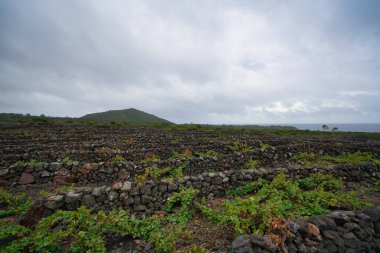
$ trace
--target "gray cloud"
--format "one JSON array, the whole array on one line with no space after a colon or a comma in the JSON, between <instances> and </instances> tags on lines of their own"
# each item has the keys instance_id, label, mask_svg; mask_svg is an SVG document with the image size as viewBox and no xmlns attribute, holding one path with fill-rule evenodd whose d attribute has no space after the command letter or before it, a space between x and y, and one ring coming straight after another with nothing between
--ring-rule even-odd
<instances>
[{"instance_id":1,"label":"gray cloud","mask_svg":"<svg viewBox=\"0 0 380 253\"><path fill-rule=\"evenodd\" d=\"M217 123L260 123L379 122L380 66L380 18L377 14L380 5L379 1L318 1L313 3L302 1L206 1L89 1L58 1L36 0L18 1L4 0L0 4L0 111L65 116L79 116L90 112L135 107L179 123L184 122Z\"/></svg>"}]
</instances>

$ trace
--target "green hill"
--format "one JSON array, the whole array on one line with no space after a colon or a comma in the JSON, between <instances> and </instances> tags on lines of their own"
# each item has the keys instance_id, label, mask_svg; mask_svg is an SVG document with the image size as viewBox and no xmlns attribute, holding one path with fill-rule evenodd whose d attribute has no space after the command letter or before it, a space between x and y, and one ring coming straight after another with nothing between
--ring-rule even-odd
<instances>
[{"instance_id":1,"label":"green hill","mask_svg":"<svg viewBox=\"0 0 380 253\"><path fill-rule=\"evenodd\" d=\"M164 123L168 124L172 123L168 121L151 114L146 113L133 108L129 108L131 109L117 110L112 110L104 112L88 114L79 118L80 120L84 120L105 121L123 122L132 123Z\"/></svg>"}]
</instances>

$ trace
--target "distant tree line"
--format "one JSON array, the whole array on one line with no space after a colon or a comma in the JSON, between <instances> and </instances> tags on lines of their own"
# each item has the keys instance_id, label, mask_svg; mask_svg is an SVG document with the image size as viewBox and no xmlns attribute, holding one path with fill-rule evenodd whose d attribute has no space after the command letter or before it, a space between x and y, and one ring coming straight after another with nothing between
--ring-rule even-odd
<instances>
[{"instance_id":1,"label":"distant tree line","mask_svg":"<svg viewBox=\"0 0 380 253\"><path fill-rule=\"evenodd\" d=\"M330 129L328 125L324 124L322 126L322 131L328 131ZM332 127L334 128L331 128L331 132L336 132L340 130L336 127Z\"/></svg>"}]
</instances>

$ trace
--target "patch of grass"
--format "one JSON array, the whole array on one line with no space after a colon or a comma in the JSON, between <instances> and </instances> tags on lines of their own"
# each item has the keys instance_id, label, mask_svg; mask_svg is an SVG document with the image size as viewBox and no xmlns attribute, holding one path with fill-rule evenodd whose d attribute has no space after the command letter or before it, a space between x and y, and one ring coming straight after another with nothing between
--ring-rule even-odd
<instances>
[{"instance_id":1,"label":"patch of grass","mask_svg":"<svg viewBox=\"0 0 380 253\"><path fill-rule=\"evenodd\" d=\"M220 207L216 209L209 208L203 202L197 205L203 214L209 219L223 226L232 226L236 234L264 234L273 220L279 217L290 218L297 218L325 214L332 208L338 208L343 207L353 209L357 209L362 207L368 203L358 199L355 192L344 192L336 182L328 183L321 183L317 182L314 184L304 180L302 184L314 189L306 190L301 188L298 182L286 178L284 173L279 173L271 183L262 185L257 191L255 195L243 199L238 197L232 200L227 201ZM338 186L333 189L328 189L330 185ZM321 176L314 177L319 180ZM252 188L247 187L248 190Z\"/></svg>"}]
</instances>

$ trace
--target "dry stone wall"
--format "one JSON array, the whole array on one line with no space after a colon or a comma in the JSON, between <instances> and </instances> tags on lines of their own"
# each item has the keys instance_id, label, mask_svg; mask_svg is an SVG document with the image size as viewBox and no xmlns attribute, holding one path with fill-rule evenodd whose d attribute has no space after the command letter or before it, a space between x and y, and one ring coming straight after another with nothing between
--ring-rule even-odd
<instances>
[{"instance_id":1,"label":"dry stone wall","mask_svg":"<svg viewBox=\"0 0 380 253\"><path fill-rule=\"evenodd\" d=\"M278 245L266 237L259 237L255 236L247 237L239 237L232 242L232 251L235 253L252 253L256 252L269 253L282 252L297 253L330 252L328 253L341 252L353 253L362 252L375 253L380 251L380 206L368 208L358 212L346 211L335 211L325 216L315 216L311 217L306 220L298 220L287 222L285 229L281 231L277 231L278 234L284 236L285 240L282 244Z\"/></svg>"},{"instance_id":2,"label":"dry stone wall","mask_svg":"<svg viewBox=\"0 0 380 253\"><path fill-rule=\"evenodd\" d=\"M173 181L159 180L154 181L150 180L144 182L138 186L134 181L126 180L113 182L111 185L92 188L90 187L85 187L72 190L64 194L58 194L50 196L46 198L46 207L53 210L60 209L74 210L80 206L84 205L92 207L96 210L109 210L117 208L123 209L138 215L149 215L162 209L168 198L182 187L192 187L200 190L200 196L217 197L224 197L226 189L238 187L258 178L263 178L271 181L279 172L284 171L289 177L296 178L303 178L319 170L315 168L294 169L276 168L260 168L256 170L227 171L219 172L204 172L197 175L187 176ZM350 182L364 182L379 178L379 172L377 167L373 164L366 164L355 166L345 166L328 169L321 169L318 171L333 175L337 177L341 177Z\"/></svg>"}]
</instances>

